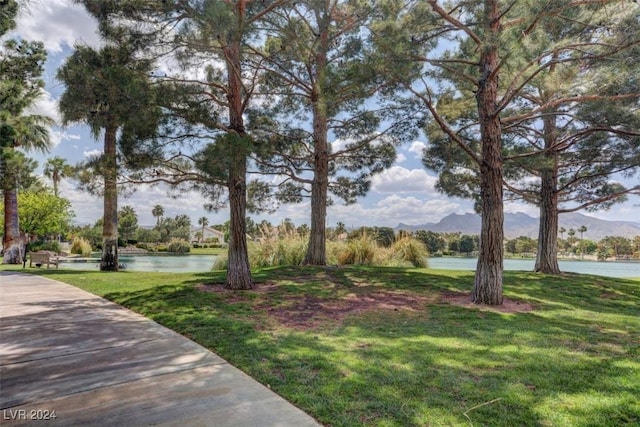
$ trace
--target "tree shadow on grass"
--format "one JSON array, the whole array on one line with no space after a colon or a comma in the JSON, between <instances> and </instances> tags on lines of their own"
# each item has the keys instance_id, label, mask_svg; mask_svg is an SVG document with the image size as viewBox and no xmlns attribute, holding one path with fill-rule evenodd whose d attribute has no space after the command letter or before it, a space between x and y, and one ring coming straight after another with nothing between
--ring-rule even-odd
<instances>
[{"instance_id":1,"label":"tree shadow on grass","mask_svg":"<svg viewBox=\"0 0 640 427\"><path fill-rule=\"evenodd\" d=\"M219 276L204 274L180 287L161 287L130 293L113 293L107 297L142 313L208 347L329 425L426 425L475 423L489 425L632 425L640 420L640 408L635 397L640 393L640 372L631 361L638 358L638 320L633 321L633 311L622 299L602 297L602 290L638 300L631 281L575 276L553 278L525 273L506 274L506 294L536 303L538 312L506 314L435 303L428 304L422 313L386 312L355 314L339 324L310 330L292 330L273 323L266 312L255 311L254 298L269 298L277 306L285 295L298 296L310 293L317 295L381 288L406 290L418 294L469 290L473 279L472 273L435 274L425 270L389 269L340 269L286 268L255 274L284 284L278 293L258 296L247 290L239 300L236 293L201 293L193 285L214 280Z\"/></svg>"}]
</instances>

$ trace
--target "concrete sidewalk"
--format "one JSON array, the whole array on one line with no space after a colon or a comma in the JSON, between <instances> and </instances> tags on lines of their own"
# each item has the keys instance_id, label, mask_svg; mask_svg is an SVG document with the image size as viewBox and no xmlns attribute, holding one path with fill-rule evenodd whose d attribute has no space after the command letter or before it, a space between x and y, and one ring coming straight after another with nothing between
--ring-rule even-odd
<instances>
[{"instance_id":1,"label":"concrete sidewalk","mask_svg":"<svg viewBox=\"0 0 640 427\"><path fill-rule=\"evenodd\" d=\"M0 271L0 425L121 426L159 425L164 426L320 426L311 417L208 350L178 334L115 304L74 287L39 276Z\"/></svg>"}]
</instances>

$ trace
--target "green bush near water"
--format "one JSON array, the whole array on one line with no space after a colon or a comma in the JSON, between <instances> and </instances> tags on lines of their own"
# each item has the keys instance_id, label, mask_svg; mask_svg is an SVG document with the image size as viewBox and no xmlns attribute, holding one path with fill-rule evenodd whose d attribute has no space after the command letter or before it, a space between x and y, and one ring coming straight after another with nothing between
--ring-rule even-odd
<instances>
[{"instance_id":1,"label":"green bush near water","mask_svg":"<svg viewBox=\"0 0 640 427\"><path fill-rule=\"evenodd\" d=\"M33 242L29 242L27 246L27 251L32 252L45 251L49 251L54 252L59 254L61 251L61 247L59 242L55 241L47 241L49 242L41 241L37 241Z\"/></svg>"},{"instance_id":2,"label":"green bush near water","mask_svg":"<svg viewBox=\"0 0 640 427\"><path fill-rule=\"evenodd\" d=\"M177 253L189 253L191 250L191 245L186 240L174 238L168 244L166 248L166 252Z\"/></svg>"}]
</instances>

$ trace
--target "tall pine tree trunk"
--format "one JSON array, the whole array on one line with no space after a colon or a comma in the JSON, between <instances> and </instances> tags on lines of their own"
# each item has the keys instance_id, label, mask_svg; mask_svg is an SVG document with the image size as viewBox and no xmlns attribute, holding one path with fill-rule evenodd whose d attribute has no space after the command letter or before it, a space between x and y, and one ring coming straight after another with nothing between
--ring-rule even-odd
<instances>
[{"instance_id":1,"label":"tall pine tree trunk","mask_svg":"<svg viewBox=\"0 0 640 427\"><path fill-rule=\"evenodd\" d=\"M17 191L14 189L6 189L3 191L4 199L4 225L3 248L4 253L3 258L3 264L18 264L22 263L24 256L24 241L20 233L19 226Z\"/></svg>"},{"instance_id":2,"label":"tall pine tree trunk","mask_svg":"<svg viewBox=\"0 0 640 427\"><path fill-rule=\"evenodd\" d=\"M311 223L308 248L303 264L308 265L326 265L326 222L328 187L329 155L327 137L327 121L325 108L322 102L315 102L313 108L314 117L313 122L314 152L314 178L312 183L311 200Z\"/></svg>"},{"instance_id":3,"label":"tall pine tree trunk","mask_svg":"<svg viewBox=\"0 0 640 427\"><path fill-rule=\"evenodd\" d=\"M560 271L557 256L557 239L559 223L558 204L558 197L556 189L557 176L554 169L544 169L541 174L540 213L538 243L538 249L534 271L549 274L560 274Z\"/></svg>"},{"instance_id":4,"label":"tall pine tree trunk","mask_svg":"<svg viewBox=\"0 0 640 427\"><path fill-rule=\"evenodd\" d=\"M228 262L227 275L225 287L229 289L239 290L250 289L254 286L250 270L247 246L246 233L246 156L243 151L236 147L230 147L234 152L230 166L230 172L228 184L230 215L230 227L228 247Z\"/></svg>"},{"instance_id":5,"label":"tall pine tree trunk","mask_svg":"<svg viewBox=\"0 0 640 427\"><path fill-rule=\"evenodd\" d=\"M479 255L471 299L473 303L481 304L500 305L503 301L503 225L504 221L502 177L503 171L502 146L501 142L502 132L500 120L497 109L498 85L498 51L497 46L500 29L500 13L497 0L485 0L485 24L488 30L488 34L480 56L480 79L476 96L478 109L482 144L482 155L480 168L481 178L480 189L482 214Z\"/></svg>"},{"instance_id":6,"label":"tall pine tree trunk","mask_svg":"<svg viewBox=\"0 0 640 427\"><path fill-rule=\"evenodd\" d=\"M558 195L558 153L555 148L558 136L556 119L557 107L546 108L543 118L543 126L545 150L545 162L540 174L541 180L541 186L539 198L539 207L540 213L538 243L538 249L534 271L549 274L560 274L560 270L557 257L559 218ZM546 100L551 97L542 91L542 98ZM549 73L555 72L555 64L549 68Z\"/></svg>"},{"instance_id":7,"label":"tall pine tree trunk","mask_svg":"<svg viewBox=\"0 0 640 427\"><path fill-rule=\"evenodd\" d=\"M549 274L560 274L560 270L557 257L559 219L557 186L558 182L558 153L554 149L557 137L555 111L548 111L543 119L545 147L546 151L544 167L541 171L541 186L539 204L540 213L538 243L538 249L534 271Z\"/></svg>"},{"instance_id":8,"label":"tall pine tree trunk","mask_svg":"<svg viewBox=\"0 0 640 427\"><path fill-rule=\"evenodd\" d=\"M104 160L105 164L104 183L103 239L103 244L101 261L100 266L100 271L118 271L118 234L117 201L118 197L117 190L117 170L116 147L116 137L117 127L113 124L108 124L105 129L104 144Z\"/></svg>"},{"instance_id":9,"label":"tall pine tree trunk","mask_svg":"<svg viewBox=\"0 0 640 427\"><path fill-rule=\"evenodd\" d=\"M315 56L316 74L316 81L311 96L313 119L314 161L314 175L311 192L311 223L308 248L303 263L307 265L326 265L326 220L329 174L328 126L326 101L324 91L324 81L326 77L327 55L329 48L329 37L328 28L321 24L319 39L319 47Z\"/></svg>"},{"instance_id":10,"label":"tall pine tree trunk","mask_svg":"<svg viewBox=\"0 0 640 427\"><path fill-rule=\"evenodd\" d=\"M230 156L228 184L230 216L230 230L228 246L228 259L227 276L225 284L225 288L237 290L251 289L254 285L250 270L246 236L246 196L247 153L248 147L244 138L246 134L242 114L244 110L243 101L243 90L241 78L240 40L236 40L233 44L229 45L225 50L229 89L227 96L229 107L230 128L239 138L228 138L232 146L228 146ZM244 9L244 1L240 1L238 13Z\"/></svg>"}]
</instances>

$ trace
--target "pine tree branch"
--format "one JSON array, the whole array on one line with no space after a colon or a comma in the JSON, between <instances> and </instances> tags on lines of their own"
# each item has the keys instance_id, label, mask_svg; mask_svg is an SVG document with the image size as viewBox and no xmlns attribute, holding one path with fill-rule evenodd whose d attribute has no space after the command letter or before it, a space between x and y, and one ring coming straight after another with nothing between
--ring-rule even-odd
<instances>
[{"instance_id":1,"label":"pine tree branch","mask_svg":"<svg viewBox=\"0 0 640 427\"><path fill-rule=\"evenodd\" d=\"M447 12L439 5L437 0L428 0L428 2L434 12L435 12L446 21L452 24L457 29L462 31L468 35L476 44L476 45L481 46L483 43L482 39L469 28L469 26L464 24L452 16Z\"/></svg>"}]
</instances>

